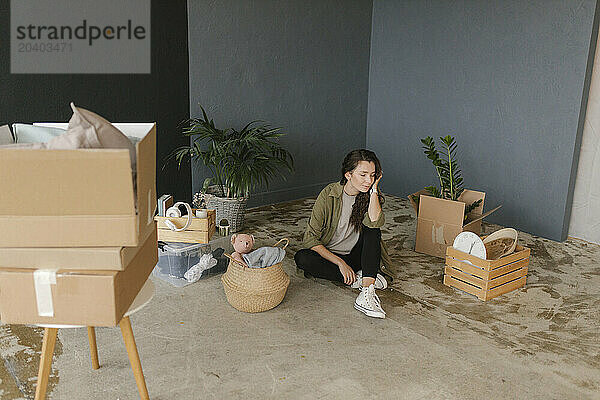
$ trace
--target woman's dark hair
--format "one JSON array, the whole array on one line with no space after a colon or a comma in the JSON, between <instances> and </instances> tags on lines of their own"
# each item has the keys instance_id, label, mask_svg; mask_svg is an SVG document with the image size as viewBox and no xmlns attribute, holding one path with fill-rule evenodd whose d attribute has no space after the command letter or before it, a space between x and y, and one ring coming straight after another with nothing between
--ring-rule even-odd
<instances>
[{"instance_id":1,"label":"woman's dark hair","mask_svg":"<svg viewBox=\"0 0 600 400\"><path fill-rule=\"evenodd\" d=\"M344 185L348 182L345 176L345 172L352 172L358 165L360 161L374 162L375 168L375 179L381 175L381 167L380 162L374 152L364 149L358 149L352 151L346 155L343 161L341 170L342 176L340 184ZM350 218L350 223L356 231L361 231L363 218L368 209L370 198L370 192L359 192L356 197ZM383 195L380 192L378 195L380 204L383 204L385 200Z\"/></svg>"}]
</instances>

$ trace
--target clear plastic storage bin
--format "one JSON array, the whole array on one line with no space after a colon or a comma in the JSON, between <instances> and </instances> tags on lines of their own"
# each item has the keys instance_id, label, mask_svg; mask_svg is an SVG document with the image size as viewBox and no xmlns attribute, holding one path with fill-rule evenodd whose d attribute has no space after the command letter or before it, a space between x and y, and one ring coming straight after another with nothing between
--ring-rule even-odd
<instances>
[{"instance_id":1,"label":"clear plastic storage bin","mask_svg":"<svg viewBox=\"0 0 600 400\"><path fill-rule=\"evenodd\" d=\"M157 267L160 273L178 278L184 278L184 274L188 271L189 268L198 263L203 254L207 254L211 253L211 244L197 244L169 242L159 242L158 248L159 256Z\"/></svg>"}]
</instances>

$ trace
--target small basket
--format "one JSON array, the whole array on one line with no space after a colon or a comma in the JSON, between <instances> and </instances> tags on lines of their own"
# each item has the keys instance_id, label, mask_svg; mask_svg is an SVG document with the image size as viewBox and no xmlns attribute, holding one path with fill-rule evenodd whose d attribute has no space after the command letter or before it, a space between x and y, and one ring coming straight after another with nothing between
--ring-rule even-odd
<instances>
[{"instance_id":1,"label":"small basket","mask_svg":"<svg viewBox=\"0 0 600 400\"><path fill-rule=\"evenodd\" d=\"M262 268L252 268L246 267L227 255L231 259L226 272L221 278L228 302L235 308L240 311L254 313L270 310L280 304L285 296L290 280L289 276L285 273L282 267L283 261L268 267ZM285 240L286 244L282 247L285 249L289 243L289 239L285 238L277 242L274 246L278 245Z\"/></svg>"}]
</instances>

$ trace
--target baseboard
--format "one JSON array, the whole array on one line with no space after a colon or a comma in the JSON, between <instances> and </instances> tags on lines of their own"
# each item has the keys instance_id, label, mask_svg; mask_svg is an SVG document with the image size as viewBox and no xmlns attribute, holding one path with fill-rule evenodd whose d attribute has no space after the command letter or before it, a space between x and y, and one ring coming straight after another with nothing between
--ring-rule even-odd
<instances>
[{"instance_id":1,"label":"baseboard","mask_svg":"<svg viewBox=\"0 0 600 400\"><path fill-rule=\"evenodd\" d=\"M252 208L284 202L294 200L310 197L316 197L321 190L328 184L332 182L329 181L320 183L297 187L251 194L251 195L248 201L247 208Z\"/></svg>"},{"instance_id":2,"label":"baseboard","mask_svg":"<svg viewBox=\"0 0 600 400\"><path fill-rule=\"evenodd\" d=\"M575 240L582 241L588 244L596 245L600 245L600 242L598 242L587 239L577 236L568 235L567 238L569 240Z\"/></svg>"}]
</instances>

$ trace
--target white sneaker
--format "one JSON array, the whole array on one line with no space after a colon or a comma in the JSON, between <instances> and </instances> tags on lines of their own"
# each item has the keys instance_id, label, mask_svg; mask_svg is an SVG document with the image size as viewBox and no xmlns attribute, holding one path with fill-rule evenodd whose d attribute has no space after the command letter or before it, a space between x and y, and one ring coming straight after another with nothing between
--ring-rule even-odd
<instances>
[{"instance_id":1,"label":"white sneaker","mask_svg":"<svg viewBox=\"0 0 600 400\"><path fill-rule=\"evenodd\" d=\"M384 276L380 274L377 274L374 285L375 289L379 290L386 289L388 286L387 282ZM356 278L355 282L350 286L355 289L363 287L362 286L362 270L359 270L356 274Z\"/></svg>"},{"instance_id":2,"label":"white sneaker","mask_svg":"<svg viewBox=\"0 0 600 400\"><path fill-rule=\"evenodd\" d=\"M354 308L362 312L368 316L376 318L385 318L386 314L384 310L381 307L380 302L378 297L375 293L375 289L374 284L369 285L371 286L361 288L361 292L356 299L354 304Z\"/></svg>"}]
</instances>

